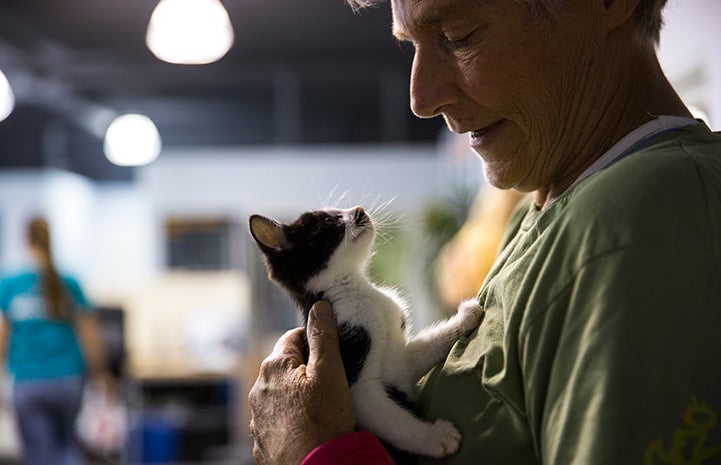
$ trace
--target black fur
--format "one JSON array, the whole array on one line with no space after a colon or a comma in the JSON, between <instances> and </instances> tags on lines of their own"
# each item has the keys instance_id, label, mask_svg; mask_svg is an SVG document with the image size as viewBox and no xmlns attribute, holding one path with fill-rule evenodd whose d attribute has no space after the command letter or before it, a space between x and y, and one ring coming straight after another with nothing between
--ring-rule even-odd
<instances>
[{"instance_id":1,"label":"black fur","mask_svg":"<svg viewBox=\"0 0 721 465\"><path fill-rule=\"evenodd\" d=\"M393 401L415 415L415 404L411 402L407 394L394 386L389 384L385 384L384 387L387 394Z\"/></svg>"},{"instance_id":2,"label":"black fur","mask_svg":"<svg viewBox=\"0 0 721 465\"><path fill-rule=\"evenodd\" d=\"M338 326L340 350L346 374L347 380L350 386L356 382L364 365L365 359L370 350L371 344L371 340L367 331L363 327L352 325L347 323Z\"/></svg>"},{"instance_id":3,"label":"black fur","mask_svg":"<svg viewBox=\"0 0 721 465\"><path fill-rule=\"evenodd\" d=\"M338 329L340 350L346 376L349 385L354 384L357 380L363 367L371 346L371 339L367 332L364 328L347 323L340 325ZM304 357L307 363L309 351L306 335L304 335ZM399 395L404 396L401 392L396 390Z\"/></svg>"}]
</instances>

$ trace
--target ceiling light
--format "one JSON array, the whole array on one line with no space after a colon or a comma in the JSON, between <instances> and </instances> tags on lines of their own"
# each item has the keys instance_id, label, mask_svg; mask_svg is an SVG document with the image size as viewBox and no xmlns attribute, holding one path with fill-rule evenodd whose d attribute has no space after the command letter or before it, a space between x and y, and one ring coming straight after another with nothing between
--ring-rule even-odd
<instances>
[{"instance_id":1,"label":"ceiling light","mask_svg":"<svg viewBox=\"0 0 721 465\"><path fill-rule=\"evenodd\" d=\"M221 59L232 46L234 38L233 29L227 12L219 0L160 0L151 16L146 35L146 44L155 56L164 61L177 64L207 64Z\"/></svg>"},{"instance_id":2,"label":"ceiling light","mask_svg":"<svg viewBox=\"0 0 721 465\"><path fill-rule=\"evenodd\" d=\"M121 166L140 166L153 162L158 156L161 149L161 140L157 129L153 122L146 116L138 114L126 114L116 118L109 126L105 135L104 150L106 156L113 164Z\"/></svg>"},{"instance_id":3,"label":"ceiling light","mask_svg":"<svg viewBox=\"0 0 721 465\"><path fill-rule=\"evenodd\" d=\"M8 117L13 111L15 102L15 98L11 87L5 75L0 70L0 121L2 121Z\"/></svg>"}]
</instances>

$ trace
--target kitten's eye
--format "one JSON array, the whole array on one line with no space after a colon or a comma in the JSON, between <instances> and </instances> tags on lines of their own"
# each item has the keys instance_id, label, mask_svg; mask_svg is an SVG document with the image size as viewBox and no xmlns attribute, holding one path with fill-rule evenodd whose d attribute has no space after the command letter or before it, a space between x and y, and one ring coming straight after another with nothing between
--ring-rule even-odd
<instances>
[{"instance_id":1,"label":"kitten's eye","mask_svg":"<svg viewBox=\"0 0 721 465\"><path fill-rule=\"evenodd\" d=\"M331 224L329 223L335 223L335 218L329 215L324 216L324 222Z\"/></svg>"}]
</instances>

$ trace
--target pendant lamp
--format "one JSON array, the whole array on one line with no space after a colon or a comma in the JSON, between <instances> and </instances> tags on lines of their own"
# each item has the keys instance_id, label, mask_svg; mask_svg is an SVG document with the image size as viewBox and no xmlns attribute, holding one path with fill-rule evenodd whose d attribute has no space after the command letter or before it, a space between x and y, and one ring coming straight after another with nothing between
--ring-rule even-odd
<instances>
[{"instance_id":1,"label":"pendant lamp","mask_svg":"<svg viewBox=\"0 0 721 465\"><path fill-rule=\"evenodd\" d=\"M104 152L109 161L118 166L142 166L150 163L157 158L161 150L161 140L157 129L151 119L144 115L138 114L126 114L116 118L109 126L105 135L104 144Z\"/></svg>"},{"instance_id":2,"label":"pendant lamp","mask_svg":"<svg viewBox=\"0 0 721 465\"><path fill-rule=\"evenodd\" d=\"M0 121L2 121L8 117L12 112L14 108L15 103L15 99L14 94L10 85L6 77L2 71L0 71Z\"/></svg>"},{"instance_id":3,"label":"pendant lamp","mask_svg":"<svg viewBox=\"0 0 721 465\"><path fill-rule=\"evenodd\" d=\"M230 49L234 40L234 32L227 12L219 0L160 0L150 18L146 36L146 45L157 58L170 63L181 64L205 64L214 62L222 58Z\"/></svg>"}]
</instances>

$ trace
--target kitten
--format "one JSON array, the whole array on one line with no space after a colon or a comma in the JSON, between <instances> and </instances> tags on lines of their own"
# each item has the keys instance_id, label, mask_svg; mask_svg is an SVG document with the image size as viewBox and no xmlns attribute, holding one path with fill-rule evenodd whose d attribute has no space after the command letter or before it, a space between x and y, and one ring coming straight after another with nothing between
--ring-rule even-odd
<instances>
[{"instance_id":1,"label":"kitten","mask_svg":"<svg viewBox=\"0 0 721 465\"><path fill-rule=\"evenodd\" d=\"M270 279L286 290L299 306L306 321L312 304L321 299L332 304L337 320L342 358L354 401L358 426L370 431L400 450L435 457L442 457L453 453L458 449L461 436L451 423L443 420L424 422L401 404L414 400L419 379L446 357L451 347L460 336L478 325L482 313L476 301L462 303L456 315L423 331L411 340L406 336L406 306L394 291L375 286L366 276L365 269L370 256L375 234L375 228L369 215L360 207L345 210L331 209L305 213L292 223L286 225L258 215L250 216L250 231L262 251Z\"/></svg>"}]
</instances>

